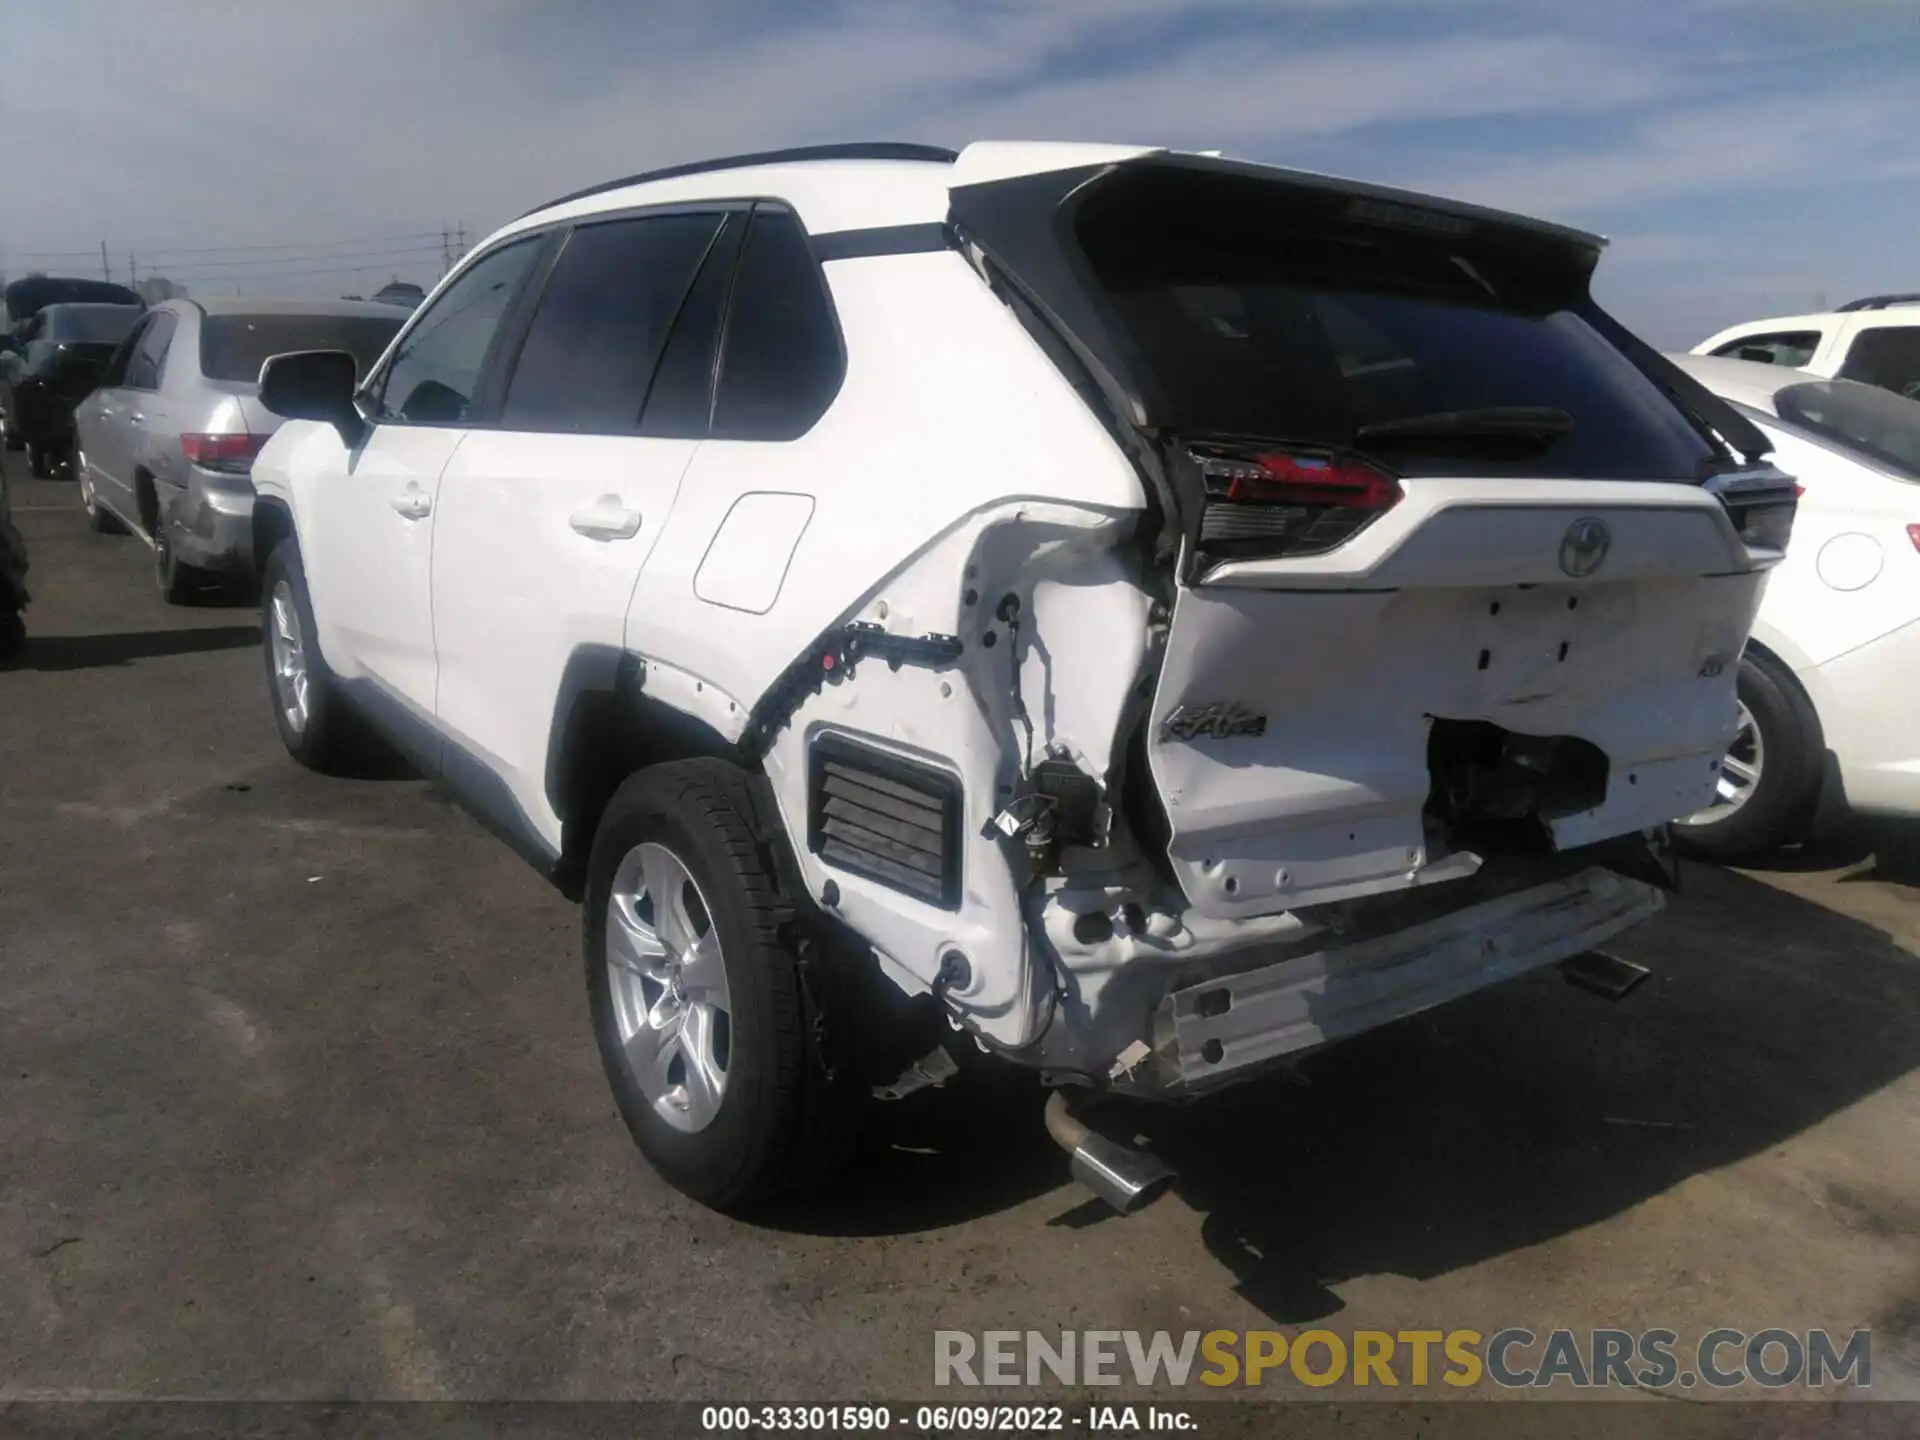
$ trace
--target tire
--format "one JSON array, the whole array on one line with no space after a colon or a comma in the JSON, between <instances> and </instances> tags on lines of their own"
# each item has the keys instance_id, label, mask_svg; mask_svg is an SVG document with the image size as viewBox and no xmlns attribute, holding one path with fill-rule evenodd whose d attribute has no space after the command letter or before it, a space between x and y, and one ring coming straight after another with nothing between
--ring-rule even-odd
<instances>
[{"instance_id":1,"label":"tire","mask_svg":"<svg viewBox=\"0 0 1920 1440\"><path fill-rule=\"evenodd\" d=\"M274 551L263 572L263 658L275 721L287 753L304 767L328 774L348 758L350 716L318 647L311 603L296 543L289 538ZM294 669L287 668L289 639L299 658L299 674L304 676L304 690L297 690Z\"/></svg>"},{"instance_id":2,"label":"tire","mask_svg":"<svg viewBox=\"0 0 1920 1440\"><path fill-rule=\"evenodd\" d=\"M23 617L16 611L0 612L0 663L9 660L25 646L27 632Z\"/></svg>"},{"instance_id":3,"label":"tire","mask_svg":"<svg viewBox=\"0 0 1920 1440\"><path fill-rule=\"evenodd\" d=\"M153 559L156 586L163 600L170 605L185 606L193 604L199 594L205 579L199 571L181 561L174 555L166 535L166 522L163 517L155 526Z\"/></svg>"},{"instance_id":4,"label":"tire","mask_svg":"<svg viewBox=\"0 0 1920 1440\"><path fill-rule=\"evenodd\" d=\"M1742 657L1737 677L1742 729L1722 766L1721 789L1714 806L1674 825L1674 836L1693 852L1717 861L1759 855L1799 838L1822 773L1822 753L1817 720L1800 698L1795 684L1770 657L1748 653ZM1749 779L1742 770L1758 772Z\"/></svg>"},{"instance_id":5,"label":"tire","mask_svg":"<svg viewBox=\"0 0 1920 1440\"><path fill-rule=\"evenodd\" d=\"M793 942L793 912L777 873L779 836L755 818L772 810L757 803L752 777L720 760L693 760L660 765L629 778L611 799L596 831L588 864L584 901L584 951L590 1012L600 1055L620 1113L644 1158L667 1183L699 1203L725 1213L742 1214L833 1169L852 1148L858 1106L853 1086L830 1079L816 1043L815 1010ZM658 958L641 961L631 937L666 934ZM663 881L681 902L665 912L654 901ZM698 942L676 951L675 929Z\"/></svg>"},{"instance_id":6,"label":"tire","mask_svg":"<svg viewBox=\"0 0 1920 1440\"><path fill-rule=\"evenodd\" d=\"M111 513L100 504L97 493L83 459L76 454L75 472L87 527L92 532L98 534L118 533L120 527Z\"/></svg>"},{"instance_id":7,"label":"tire","mask_svg":"<svg viewBox=\"0 0 1920 1440\"><path fill-rule=\"evenodd\" d=\"M56 471L50 451L46 446L29 441L26 446L29 470L34 479L50 479L55 478Z\"/></svg>"},{"instance_id":8,"label":"tire","mask_svg":"<svg viewBox=\"0 0 1920 1440\"><path fill-rule=\"evenodd\" d=\"M17 452L25 448L25 442L18 432L10 419L0 426L0 443L3 443L6 451Z\"/></svg>"}]
</instances>

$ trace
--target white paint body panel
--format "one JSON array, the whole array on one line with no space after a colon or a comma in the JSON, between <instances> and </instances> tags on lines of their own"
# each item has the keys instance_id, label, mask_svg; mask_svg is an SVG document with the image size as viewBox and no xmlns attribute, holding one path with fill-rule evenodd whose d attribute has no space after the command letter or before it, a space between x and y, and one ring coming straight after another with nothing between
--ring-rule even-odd
<instances>
[{"instance_id":1,"label":"white paint body panel","mask_svg":"<svg viewBox=\"0 0 1920 1440\"><path fill-rule=\"evenodd\" d=\"M431 573L439 674L434 713L444 734L504 779L520 812L557 854L562 826L547 793L547 763L563 673L583 646L618 652L623 645L627 607L650 551L663 531L696 443L688 440L476 430L470 433L442 475ZM577 532L572 519L605 500L639 513L634 534L601 538Z\"/></svg>"},{"instance_id":2,"label":"white paint body panel","mask_svg":"<svg viewBox=\"0 0 1920 1440\"><path fill-rule=\"evenodd\" d=\"M1920 646L1920 553L1907 528L1920 523L1920 485L1884 471L1839 448L1769 421L1775 390L1803 375L1743 361L1681 359L1680 363L1716 393L1765 412L1756 422L1775 445L1774 462L1803 486L1787 556L1771 573L1751 636L1792 670L1815 708L1849 805L1862 812L1900 816L1920 815ZM1863 312L1858 318L1900 317L1920 325L1920 309Z\"/></svg>"},{"instance_id":3,"label":"white paint body panel","mask_svg":"<svg viewBox=\"0 0 1920 1440\"><path fill-rule=\"evenodd\" d=\"M776 492L750 492L737 498L709 547L694 577L694 594L707 603L760 616L772 608L785 581L794 553L816 506L811 495Z\"/></svg>"},{"instance_id":4,"label":"white paint body panel","mask_svg":"<svg viewBox=\"0 0 1920 1440\"><path fill-rule=\"evenodd\" d=\"M1804 486L1787 557L1773 572L1752 635L1793 669L1819 716L1825 744L1834 756L1849 805L1866 813L1920 815L1920 682L1920 555L1906 529L1920 522L1920 486L1883 474L1835 450L1762 423L1777 445L1776 462Z\"/></svg>"},{"instance_id":5,"label":"white paint body panel","mask_svg":"<svg viewBox=\"0 0 1920 1440\"><path fill-rule=\"evenodd\" d=\"M343 680L369 679L423 717L433 714L437 677L430 581L440 475L468 432L455 428L379 426L358 452L349 451L333 426L296 421L285 424L255 463L256 492L290 491L322 654ZM409 501L424 513L402 514L395 503Z\"/></svg>"},{"instance_id":6,"label":"white paint body panel","mask_svg":"<svg viewBox=\"0 0 1920 1440\"><path fill-rule=\"evenodd\" d=\"M943 669L865 659L793 706L761 759L805 885L871 947L881 969L909 991L929 987L949 950L965 951L971 978L949 994L981 1036L1015 1047L1035 1040L1058 1006L1075 1060L1101 1065L1142 1029L1177 965L1199 958L1246 965L1255 948L1307 929L1291 906L1470 875L1469 857L1427 867L1418 820L1426 792L1425 717L1484 718L1525 733L1583 735L1610 753L1615 781L1604 806L1556 825L1569 847L1698 809L1733 727L1732 669L1763 580L1712 497L1688 485L1456 480L1407 482L1403 502L1333 556L1233 565L1162 611L1142 570L1143 481L1100 420L960 254L942 251L832 260L823 267L847 349L843 386L820 421L792 442L658 440L379 427L356 460L327 426L288 423L255 465L259 489L290 504L308 564L323 653L341 676L376 680L427 713L442 736L500 778L537 837L557 848L563 829L547 794L556 703L569 658L587 647L619 648L644 663L644 696L738 741L755 706L820 637L858 620L901 637L958 636L960 659ZM626 186L529 215L493 237L624 207L750 196L784 200L812 235L945 221L949 186L1138 157L1140 147L978 145L952 166L881 161L759 166ZM960 898L950 911L826 864L808 848L809 744L831 732L943 770L962 783ZM1061 876L1034 887L1021 845L991 823L1038 761L1064 758L1100 785L1117 785L1129 735L1184 701L1240 700L1269 714L1262 740L1149 745L1150 771L1174 824L1172 856L1184 894L1164 884L1120 822L1107 846L1066 851ZM1568 523L1604 517L1615 543L1603 572L1572 584L1556 561ZM582 536L574 517L610 497L639 514L630 536ZM1075 946L1072 917L1096 909L1115 917L1109 939ZM431 508L410 521L392 503L417 491Z\"/></svg>"}]
</instances>

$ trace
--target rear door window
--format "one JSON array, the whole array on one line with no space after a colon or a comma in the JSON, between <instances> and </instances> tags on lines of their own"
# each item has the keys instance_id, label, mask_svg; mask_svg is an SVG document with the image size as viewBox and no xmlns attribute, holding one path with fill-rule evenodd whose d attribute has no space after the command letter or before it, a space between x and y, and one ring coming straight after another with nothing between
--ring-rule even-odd
<instances>
[{"instance_id":1,"label":"rear door window","mask_svg":"<svg viewBox=\"0 0 1920 1440\"><path fill-rule=\"evenodd\" d=\"M1695 481L1716 455L1713 446L1629 359L1585 319L1585 276L1562 273L1519 246L1475 248L1446 234L1310 215L1268 186L1175 178L1146 178L1094 197L1081 212L1076 238L1112 313L1184 432L1363 450L1404 474L1479 474ZM1413 433L1362 439L1362 426L1518 409L1563 412L1572 429L1529 439Z\"/></svg>"},{"instance_id":2,"label":"rear door window","mask_svg":"<svg viewBox=\"0 0 1920 1440\"><path fill-rule=\"evenodd\" d=\"M146 328L133 352L123 384L129 389L158 390L160 386L166 360L177 325L177 318L172 312L162 311L155 315L151 324Z\"/></svg>"},{"instance_id":3,"label":"rear door window","mask_svg":"<svg viewBox=\"0 0 1920 1440\"><path fill-rule=\"evenodd\" d=\"M359 376L367 375L407 317L398 311L391 317L279 314L225 314L207 317L201 325L200 368L205 379L231 383L255 383L266 360L275 355L314 350L344 350L354 356Z\"/></svg>"},{"instance_id":4,"label":"rear door window","mask_svg":"<svg viewBox=\"0 0 1920 1440\"><path fill-rule=\"evenodd\" d=\"M752 217L735 278L713 408L713 437L742 440L791 440L809 430L829 408L844 378L844 351L822 272L798 220L787 211L762 207Z\"/></svg>"},{"instance_id":5,"label":"rear door window","mask_svg":"<svg viewBox=\"0 0 1920 1440\"><path fill-rule=\"evenodd\" d=\"M1820 381L1787 387L1774 395L1774 406L1781 419L1797 425L1832 444L1851 450L1909 480L1920 480L1920 403L1864 384L1841 381Z\"/></svg>"},{"instance_id":6,"label":"rear door window","mask_svg":"<svg viewBox=\"0 0 1920 1440\"><path fill-rule=\"evenodd\" d=\"M1880 387L1910 398L1920 398L1920 326L1876 326L1861 330L1854 339L1839 373L1840 377Z\"/></svg>"},{"instance_id":7,"label":"rear door window","mask_svg":"<svg viewBox=\"0 0 1920 1440\"><path fill-rule=\"evenodd\" d=\"M1711 352L1715 356L1733 358L1794 368L1802 367L1810 362L1822 339L1819 331L1795 331L1746 336L1722 345Z\"/></svg>"},{"instance_id":8,"label":"rear door window","mask_svg":"<svg viewBox=\"0 0 1920 1440\"><path fill-rule=\"evenodd\" d=\"M636 429L658 361L696 273L722 224L721 214L689 213L642 217L581 226L567 240L539 300L509 381L499 418L506 429L630 435Z\"/></svg>"},{"instance_id":9,"label":"rear door window","mask_svg":"<svg viewBox=\"0 0 1920 1440\"><path fill-rule=\"evenodd\" d=\"M714 241L673 326L649 390L639 433L649 436L698 439L708 437L711 420L715 363L735 266L748 220L746 213L729 214L718 237Z\"/></svg>"}]
</instances>

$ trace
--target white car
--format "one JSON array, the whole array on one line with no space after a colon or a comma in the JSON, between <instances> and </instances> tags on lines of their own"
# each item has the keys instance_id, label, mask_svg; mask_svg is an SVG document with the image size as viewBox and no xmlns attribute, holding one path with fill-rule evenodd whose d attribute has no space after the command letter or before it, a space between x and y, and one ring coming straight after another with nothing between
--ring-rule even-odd
<instances>
[{"instance_id":1,"label":"white car","mask_svg":"<svg viewBox=\"0 0 1920 1440\"><path fill-rule=\"evenodd\" d=\"M1166 1183L1165 1167L1086 1128L1068 1097L1184 1098L1609 939L1662 905L1665 825L1708 804L1735 719L1734 676L1767 569L1783 554L1795 498L1757 431L1592 306L1586 284L1603 242L1561 227L1422 196L1207 156L1113 146L977 144L961 152L867 145L756 156L637 176L543 206L493 235L436 287L362 385L344 353L278 356L262 369L262 402L291 417L254 465L275 720L292 755L324 770L359 717L392 739L585 905L586 982L604 1068L639 1147L668 1181L716 1208L748 1207L833 1159L860 1105L951 1074L950 1043L1040 1071L1073 1172L1123 1209Z\"/></svg>"},{"instance_id":2,"label":"white car","mask_svg":"<svg viewBox=\"0 0 1920 1440\"><path fill-rule=\"evenodd\" d=\"M1756 320L1725 329L1693 348L1692 354L1797 368L1822 377L1854 380L1894 391L1909 398L1920 397L1920 294L1869 296L1829 312Z\"/></svg>"},{"instance_id":3,"label":"white car","mask_svg":"<svg viewBox=\"0 0 1920 1440\"><path fill-rule=\"evenodd\" d=\"M1714 805L1679 828L1694 847L1726 857L1759 852L1800 837L1824 795L1862 813L1897 816L1920 815L1920 407L1920 403L1853 381L1820 379L1765 363L1686 356L1674 360L1715 394L1739 407L1772 442L1776 463L1800 482L1802 493L1787 559L1772 572L1742 667L1740 726Z\"/></svg>"}]
</instances>

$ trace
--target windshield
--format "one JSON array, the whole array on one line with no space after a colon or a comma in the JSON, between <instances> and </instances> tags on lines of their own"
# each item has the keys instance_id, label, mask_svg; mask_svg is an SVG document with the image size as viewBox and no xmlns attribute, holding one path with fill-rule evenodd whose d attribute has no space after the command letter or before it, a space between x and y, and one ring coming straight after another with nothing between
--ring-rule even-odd
<instances>
[{"instance_id":1,"label":"windshield","mask_svg":"<svg viewBox=\"0 0 1920 1440\"><path fill-rule=\"evenodd\" d=\"M1804 383L1788 387L1774 394L1774 404L1779 417L1899 473L1903 478L1920 481L1920 402L1862 383L1841 380Z\"/></svg>"},{"instance_id":2,"label":"windshield","mask_svg":"<svg viewBox=\"0 0 1920 1440\"><path fill-rule=\"evenodd\" d=\"M1263 186L1144 179L1086 207L1077 230L1082 250L1141 359L1164 390L1183 430L1378 450L1402 473L1521 473L1534 476L1697 480L1713 448L1639 370L1583 317L1585 283L1554 274L1523 253L1479 250L1450 237L1303 217ZM1518 408L1562 412L1573 424L1524 445L1409 425L1361 439L1362 428L1420 417Z\"/></svg>"},{"instance_id":3,"label":"windshield","mask_svg":"<svg viewBox=\"0 0 1920 1440\"><path fill-rule=\"evenodd\" d=\"M201 340L201 371L206 378L231 383L255 383L264 362L273 355L312 350L344 350L354 356L360 377L369 371L408 316L397 308L393 316L288 315L225 315L209 317L203 324Z\"/></svg>"},{"instance_id":4,"label":"windshield","mask_svg":"<svg viewBox=\"0 0 1920 1440\"><path fill-rule=\"evenodd\" d=\"M55 341L115 345L128 334L143 312L138 307L109 305L73 305L53 308L47 312L46 337Z\"/></svg>"}]
</instances>

